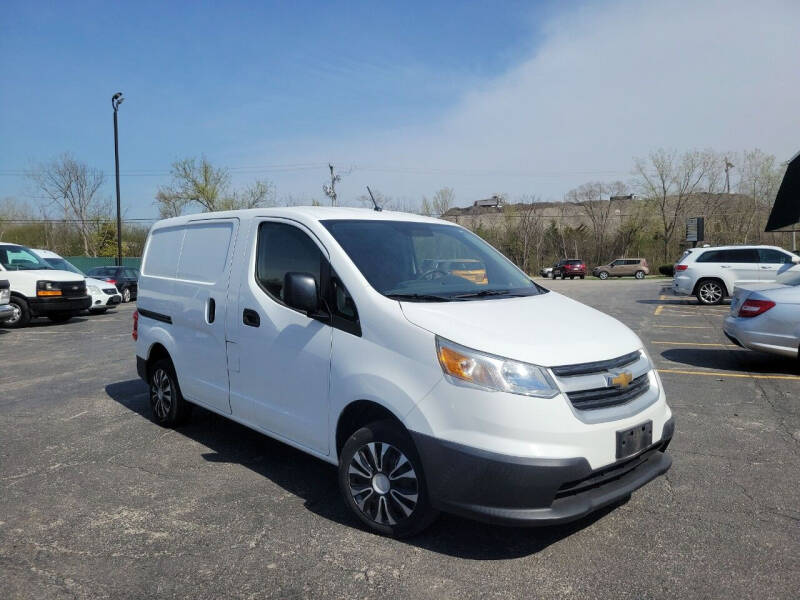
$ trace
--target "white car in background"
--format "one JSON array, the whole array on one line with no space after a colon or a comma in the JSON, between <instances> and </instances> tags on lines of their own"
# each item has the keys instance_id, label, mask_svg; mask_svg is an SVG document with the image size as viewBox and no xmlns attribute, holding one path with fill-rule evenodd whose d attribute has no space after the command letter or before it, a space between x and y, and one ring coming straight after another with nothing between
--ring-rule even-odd
<instances>
[{"instance_id":1,"label":"white car in background","mask_svg":"<svg viewBox=\"0 0 800 600\"><path fill-rule=\"evenodd\" d=\"M800 261L800 257L776 246L722 246L718 247L698 248L686 253L675 266L672 289L676 295L695 295L701 304L719 304L727 297L731 297L736 287L774 282L778 276L794 268Z\"/></svg>"},{"instance_id":2,"label":"white car in background","mask_svg":"<svg viewBox=\"0 0 800 600\"><path fill-rule=\"evenodd\" d=\"M121 303L122 299L121 295L115 286L107 281L86 277L86 286L87 292L91 297L92 302L88 312L98 314L105 313L109 307L115 306ZM34 252L48 264L55 269L72 272L84 276L83 272L58 254L48 250L40 249L33 249Z\"/></svg>"},{"instance_id":3,"label":"white car in background","mask_svg":"<svg viewBox=\"0 0 800 600\"><path fill-rule=\"evenodd\" d=\"M800 272L791 272L778 278L778 282L774 284L764 284L737 288L731 303L731 313L724 320L724 333L730 340L738 345L749 349L797 358L800 348Z\"/></svg>"}]
</instances>

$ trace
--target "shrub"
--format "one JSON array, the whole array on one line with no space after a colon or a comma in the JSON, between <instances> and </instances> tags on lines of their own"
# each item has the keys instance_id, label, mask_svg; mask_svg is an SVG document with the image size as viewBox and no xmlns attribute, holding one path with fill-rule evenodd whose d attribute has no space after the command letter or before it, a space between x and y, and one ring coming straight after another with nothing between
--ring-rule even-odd
<instances>
[{"instance_id":1,"label":"shrub","mask_svg":"<svg viewBox=\"0 0 800 600\"><path fill-rule=\"evenodd\" d=\"M669 277L673 277L674 275L674 265L661 265L658 270L661 274Z\"/></svg>"}]
</instances>

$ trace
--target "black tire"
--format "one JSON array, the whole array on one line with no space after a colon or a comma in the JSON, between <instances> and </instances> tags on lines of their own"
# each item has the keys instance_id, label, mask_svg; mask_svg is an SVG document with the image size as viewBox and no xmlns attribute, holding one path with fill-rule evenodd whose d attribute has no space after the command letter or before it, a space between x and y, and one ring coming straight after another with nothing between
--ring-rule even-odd
<instances>
[{"instance_id":1,"label":"black tire","mask_svg":"<svg viewBox=\"0 0 800 600\"><path fill-rule=\"evenodd\" d=\"M359 429L351 435L342 448L339 461L339 487L345 502L358 519L371 530L382 535L400 538L411 536L428 527L438 517L438 512L430 504L422 464L412 440L402 426L390 419L370 423Z\"/></svg>"},{"instance_id":2,"label":"black tire","mask_svg":"<svg viewBox=\"0 0 800 600\"><path fill-rule=\"evenodd\" d=\"M129 288L125 288L121 293L122 297L122 302L127 303L131 301L131 293Z\"/></svg>"},{"instance_id":3,"label":"black tire","mask_svg":"<svg viewBox=\"0 0 800 600\"><path fill-rule=\"evenodd\" d=\"M585 275L580 275L580 279L582 280L585 279Z\"/></svg>"},{"instance_id":4,"label":"black tire","mask_svg":"<svg viewBox=\"0 0 800 600\"><path fill-rule=\"evenodd\" d=\"M645 274L643 270L639 270L635 272L634 276L635 278L640 280L645 278Z\"/></svg>"},{"instance_id":5,"label":"black tire","mask_svg":"<svg viewBox=\"0 0 800 600\"><path fill-rule=\"evenodd\" d=\"M148 377L150 387L149 394L153 420L160 425L167 427L174 427L186 422L191 415L192 405L183 399L173 365L169 360L163 359L156 362L149 368Z\"/></svg>"},{"instance_id":6,"label":"black tire","mask_svg":"<svg viewBox=\"0 0 800 600\"><path fill-rule=\"evenodd\" d=\"M70 320L75 315L72 313L53 313L48 315L49 320L55 323L64 323Z\"/></svg>"},{"instance_id":7,"label":"black tire","mask_svg":"<svg viewBox=\"0 0 800 600\"><path fill-rule=\"evenodd\" d=\"M603 280L607 280L609 277L609 273L606 271L600 271L597 276L598 276L599 279Z\"/></svg>"},{"instance_id":8,"label":"black tire","mask_svg":"<svg viewBox=\"0 0 800 600\"><path fill-rule=\"evenodd\" d=\"M13 295L8 303L14 311L14 315L10 319L0 322L4 327L11 328L21 328L26 326L30 322L31 316L30 310L26 301Z\"/></svg>"},{"instance_id":9,"label":"black tire","mask_svg":"<svg viewBox=\"0 0 800 600\"><path fill-rule=\"evenodd\" d=\"M723 302L726 295L726 289L725 285L720 279L704 279L699 281L695 289L695 294L698 302L704 305L717 305Z\"/></svg>"}]
</instances>

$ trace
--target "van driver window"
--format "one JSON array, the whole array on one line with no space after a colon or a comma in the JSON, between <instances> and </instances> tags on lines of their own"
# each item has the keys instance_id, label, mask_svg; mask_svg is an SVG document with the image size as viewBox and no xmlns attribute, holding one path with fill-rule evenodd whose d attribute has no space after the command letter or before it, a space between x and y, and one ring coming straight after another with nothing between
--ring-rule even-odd
<instances>
[{"instance_id":1,"label":"van driver window","mask_svg":"<svg viewBox=\"0 0 800 600\"><path fill-rule=\"evenodd\" d=\"M323 257L321 251L308 235L295 226L273 222L262 222L259 229L256 265L256 277L263 288L276 299L283 301L284 276L289 272L310 273L319 287L321 262Z\"/></svg>"}]
</instances>

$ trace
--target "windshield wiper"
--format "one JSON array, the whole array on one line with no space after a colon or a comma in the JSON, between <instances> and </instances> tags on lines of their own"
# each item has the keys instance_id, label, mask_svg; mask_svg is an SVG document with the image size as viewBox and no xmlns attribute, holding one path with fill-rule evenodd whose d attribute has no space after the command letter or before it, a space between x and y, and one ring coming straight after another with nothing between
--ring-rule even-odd
<instances>
[{"instance_id":1,"label":"windshield wiper","mask_svg":"<svg viewBox=\"0 0 800 600\"><path fill-rule=\"evenodd\" d=\"M465 298L482 297L493 296L501 296L520 297L526 294L515 294L508 290L490 290L484 290L462 294L456 295L453 297L461 299Z\"/></svg>"},{"instance_id":2,"label":"windshield wiper","mask_svg":"<svg viewBox=\"0 0 800 600\"><path fill-rule=\"evenodd\" d=\"M408 293L396 293L392 294L387 294L387 297L397 300L410 301L426 301L447 302L452 300L454 298L443 296L430 294Z\"/></svg>"}]
</instances>

